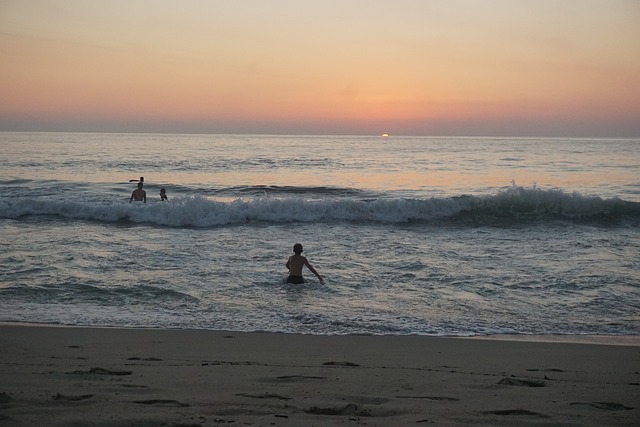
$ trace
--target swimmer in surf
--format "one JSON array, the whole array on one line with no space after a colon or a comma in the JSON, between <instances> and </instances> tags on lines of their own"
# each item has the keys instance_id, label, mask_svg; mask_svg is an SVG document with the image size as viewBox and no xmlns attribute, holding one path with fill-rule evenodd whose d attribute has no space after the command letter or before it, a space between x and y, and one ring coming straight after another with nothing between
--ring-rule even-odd
<instances>
[{"instance_id":1,"label":"swimmer in surf","mask_svg":"<svg viewBox=\"0 0 640 427\"><path fill-rule=\"evenodd\" d=\"M134 179L130 179L129 182L135 182L144 183L144 177L141 176L139 179L139 180Z\"/></svg>"},{"instance_id":2,"label":"swimmer in surf","mask_svg":"<svg viewBox=\"0 0 640 427\"><path fill-rule=\"evenodd\" d=\"M302 256L303 247L300 243L296 243L293 248L294 255L290 256L285 266L289 269L289 275L287 279L287 283L300 284L304 283L302 272L303 267L306 266L318 278L320 282L323 282L323 278L319 274L309 262L306 257Z\"/></svg>"},{"instance_id":3,"label":"swimmer in surf","mask_svg":"<svg viewBox=\"0 0 640 427\"><path fill-rule=\"evenodd\" d=\"M160 193L161 201L168 201L168 198L166 194L166 190L164 188L160 190Z\"/></svg>"},{"instance_id":4,"label":"swimmer in surf","mask_svg":"<svg viewBox=\"0 0 640 427\"><path fill-rule=\"evenodd\" d=\"M130 199L130 204L133 200L138 201L142 201L146 204L146 192L141 188L143 188L143 184L144 183L140 182L137 185L137 189L133 191L131 196Z\"/></svg>"}]
</instances>

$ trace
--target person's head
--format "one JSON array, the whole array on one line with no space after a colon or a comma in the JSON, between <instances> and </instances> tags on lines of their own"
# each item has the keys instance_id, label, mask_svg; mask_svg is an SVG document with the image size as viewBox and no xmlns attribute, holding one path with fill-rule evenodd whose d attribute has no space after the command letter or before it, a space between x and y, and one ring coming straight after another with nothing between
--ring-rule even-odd
<instances>
[{"instance_id":1,"label":"person's head","mask_svg":"<svg viewBox=\"0 0 640 427\"><path fill-rule=\"evenodd\" d=\"M141 175L140 180L141 183L144 182L144 176L143 178Z\"/></svg>"},{"instance_id":2,"label":"person's head","mask_svg":"<svg viewBox=\"0 0 640 427\"><path fill-rule=\"evenodd\" d=\"M296 243L293 247L293 252L298 255L300 255L303 251L303 247L300 243Z\"/></svg>"},{"instance_id":3,"label":"person's head","mask_svg":"<svg viewBox=\"0 0 640 427\"><path fill-rule=\"evenodd\" d=\"M166 192L164 188L160 190L161 195L162 194L166 194L164 193Z\"/></svg>"},{"instance_id":4,"label":"person's head","mask_svg":"<svg viewBox=\"0 0 640 427\"><path fill-rule=\"evenodd\" d=\"M140 181L137 185L138 189L142 189L143 187L143 183L141 182Z\"/></svg>"}]
</instances>

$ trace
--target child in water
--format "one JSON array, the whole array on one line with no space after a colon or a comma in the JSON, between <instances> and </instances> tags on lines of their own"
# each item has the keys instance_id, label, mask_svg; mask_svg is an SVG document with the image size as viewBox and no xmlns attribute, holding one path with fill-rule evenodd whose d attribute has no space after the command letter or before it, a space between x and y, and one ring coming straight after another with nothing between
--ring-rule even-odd
<instances>
[{"instance_id":1,"label":"child in water","mask_svg":"<svg viewBox=\"0 0 640 427\"><path fill-rule=\"evenodd\" d=\"M309 262L306 257L302 256L303 247L300 243L296 243L293 248L294 255L290 256L285 266L289 269L289 275L287 279L287 283L300 284L304 283L304 279L302 275L302 270L304 265L318 278L320 282L324 282L322 278L319 274Z\"/></svg>"},{"instance_id":2,"label":"child in water","mask_svg":"<svg viewBox=\"0 0 640 427\"><path fill-rule=\"evenodd\" d=\"M168 198L166 194L166 190L164 188L160 190L160 193L161 201L168 201Z\"/></svg>"}]
</instances>

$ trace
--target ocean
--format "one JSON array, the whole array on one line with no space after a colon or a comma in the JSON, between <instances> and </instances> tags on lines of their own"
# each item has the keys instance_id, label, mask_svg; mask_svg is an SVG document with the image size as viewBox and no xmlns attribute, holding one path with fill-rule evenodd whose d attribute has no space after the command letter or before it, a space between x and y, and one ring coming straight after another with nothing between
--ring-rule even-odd
<instances>
[{"instance_id":1,"label":"ocean","mask_svg":"<svg viewBox=\"0 0 640 427\"><path fill-rule=\"evenodd\" d=\"M0 321L44 324L328 334L479 336L495 334L640 335L640 139L438 138L434 137L211 135L55 133L4 133L0 135ZM284 284L285 264L296 242L304 245L304 254L325 279L323 284L305 269L305 285ZM128 203L139 177L143 176L148 201ZM165 188L169 202L160 201L159 190Z\"/></svg>"}]
</instances>

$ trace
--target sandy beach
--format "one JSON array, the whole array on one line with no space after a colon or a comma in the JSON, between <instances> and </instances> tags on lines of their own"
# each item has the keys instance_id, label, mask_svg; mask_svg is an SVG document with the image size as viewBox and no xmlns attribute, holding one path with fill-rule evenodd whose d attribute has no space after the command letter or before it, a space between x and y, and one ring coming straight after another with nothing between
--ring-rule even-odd
<instances>
[{"instance_id":1,"label":"sandy beach","mask_svg":"<svg viewBox=\"0 0 640 427\"><path fill-rule=\"evenodd\" d=\"M636 339L621 340L613 346L598 339L578 343L402 336L314 336L285 334L184 330L158 330L0 325L0 426L321 426L346 425L392 426L417 425L542 425L567 426L636 425L640 424L640 348Z\"/></svg>"}]
</instances>

